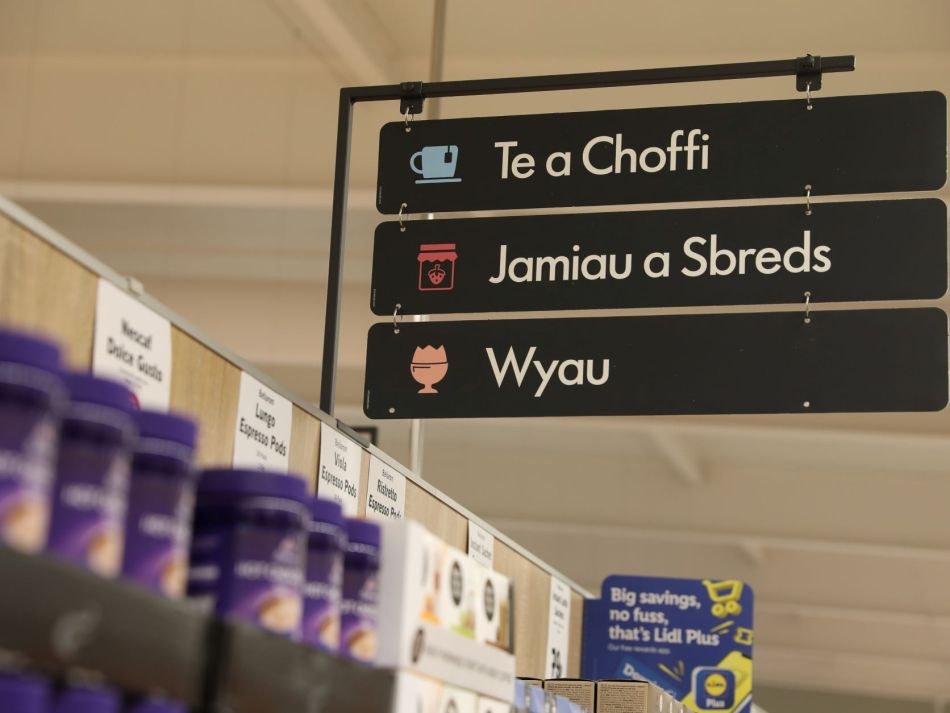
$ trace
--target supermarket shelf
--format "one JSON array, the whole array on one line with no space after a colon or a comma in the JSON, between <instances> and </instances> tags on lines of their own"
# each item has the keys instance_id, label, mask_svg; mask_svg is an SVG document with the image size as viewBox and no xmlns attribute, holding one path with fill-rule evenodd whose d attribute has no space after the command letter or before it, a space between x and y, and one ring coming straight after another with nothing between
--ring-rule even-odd
<instances>
[{"instance_id":1,"label":"supermarket shelf","mask_svg":"<svg viewBox=\"0 0 950 713\"><path fill-rule=\"evenodd\" d=\"M109 580L45 556L28 556L0 546L0 648L25 657L31 663L53 674L80 671L97 673L128 692L160 692L197 707L202 701L209 638L212 633L212 618L190 603L167 600L131 583Z\"/></svg>"},{"instance_id":2,"label":"supermarket shelf","mask_svg":"<svg viewBox=\"0 0 950 713\"><path fill-rule=\"evenodd\" d=\"M301 713L390 713L396 677L391 671L358 665L249 626L217 619L189 602L176 602L159 597L138 586L118 580L108 580L46 556L28 556L0 546L0 650L22 658L53 676L80 672L102 676L113 685L133 693L162 693L208 713L271 713L275 711L297 711Z\"/></svg>"},{"instance_id":3,"label":"supermarket shelf","mask_svg":"<svg viewBox=\"0 0 950 713\"><path fill-rule=\"evenodd\" d=\"M374 669L337 658L246 625L230 624L224 628L216 692L211 696L216 702L210 709L211 713L272 713L276 711L291 711L308 713L390 713L395 683L394 672L383 669Z\"/></svg>"},{"instance_id":4,"label":"supermarket shelf","mask_svg":"<svg viewBox=\"0 0 950 713\"><path fill-rule=\"evenodd\" d=\"M448 496L384 452L353 433L344 423L322 411L222 345L184 318L147 294L136 281L119 273L12 201L0 194L0 215L5 216L97 276L108 280L157 313L168 319L170 323L214 352L221 357L289 400L309 415L358 440L367 452L385 462L446 506L471 521L475 522L533 565L564 582L582 597L592 597L590 592Z\"/></svg>"}]
</instances>

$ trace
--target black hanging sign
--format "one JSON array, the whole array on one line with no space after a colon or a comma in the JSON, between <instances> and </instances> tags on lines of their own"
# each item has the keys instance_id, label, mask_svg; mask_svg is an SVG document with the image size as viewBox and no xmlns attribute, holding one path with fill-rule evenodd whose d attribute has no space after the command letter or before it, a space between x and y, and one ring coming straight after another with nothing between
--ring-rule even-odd
<instances>
[{"instance_id":1,"label":"black hanging sign","mask_svg":"<svg viewBox=\"0 0 950 713\"><path fill-rule=\"evenodd\" d=\"M401 323L397 334L392 323L375 324L369 332L364 400L365 415L375 419L468 417L825 412L930 411L944 409L948 400L948 335L946 314L938 308L812 312L807 324L803 312Z\"/></svg>"},{"instance_id":2,"label":"black hanging sign","mask_svg":"<svg viewBox=\"0 0 950 713\"><path fill-rule=\"evenodd\" d=\"M403 314L429 314L671 306L800 303L806 290L816 302L941 298L947 290L947 206L941 199L926 199L813 204L810 217L802 204L741 207L413 221L402 232L397 222L384 222L377 228L374 249L371 306L376 315L391 315L398 303Z\"/></svg>"},{"instance_id":3,"label":"black hanging sign","mask_svg":"<svg viewBox=\"0 0 950 713\"><path fill-rule=\"evenodd\" d=\"M807 111L805 99L571 113L415 121L408 132L403 121L384 125L380 134L377 206L382 213L397 214L404 202L406 213L625 204L675 201L800 196L810 184L815 195L931 190L944 186L947 168L947 115L945 95L932 91L812 99L813 110Z\"/></svg>"}]
</instances>

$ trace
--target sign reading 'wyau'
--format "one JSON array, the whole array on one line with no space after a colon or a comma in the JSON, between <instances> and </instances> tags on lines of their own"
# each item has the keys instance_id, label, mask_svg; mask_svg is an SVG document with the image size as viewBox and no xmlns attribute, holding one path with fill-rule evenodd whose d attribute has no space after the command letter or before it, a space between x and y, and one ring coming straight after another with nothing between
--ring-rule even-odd
<instances>
[{"instance_id":1,"label":"sign reading 'wyau'","mask_svg":"<svg viewBox=\"0 0 950 713\"><path fill-rule=\"evenodd\" d=\"M425 314L702 305L769 304L803 302L806 290L814 301L937 299L947 290L947 206L941 199L926 199L815 204L809 217L802 204L471 219L412 221L402 231L396 221L380 224L375 237L371 306L376 315L391 315L397 303L404 314Z\"/></svg>"},{"instance_id":2,"label":"sign reading 'wyau'","mask_svg":"<svg viewBox=\"0 0 950 713\"><path fill-rule=\"evenodd\" d=\"M948 338L946 313L936 308L812 312L807 324L801 312L668 316L403 323L396 334L391 324L376 324L369 332L363 411L371 418L436 418L451 417L923 411L943 409L948 401Z\"/></svg>"},{"instance_id":3,"label":"sign reading 'wyau'","mask_svg":"<svg viewBox=\"0 0 950 713\"><path fill-rule=\"evenodd\" d=\"M808 184L816 195L928 190L940 189L946 181L947 113L945 96L938 92L916 92L813 99L813 110L806 112L804 99L642 109L419 121L407 132L402 122L386 124L380 134L377 206L382 213L397 214L404 202L408 212L480 210L793 196L803 195Z\"/></svg>"}]
</instances>

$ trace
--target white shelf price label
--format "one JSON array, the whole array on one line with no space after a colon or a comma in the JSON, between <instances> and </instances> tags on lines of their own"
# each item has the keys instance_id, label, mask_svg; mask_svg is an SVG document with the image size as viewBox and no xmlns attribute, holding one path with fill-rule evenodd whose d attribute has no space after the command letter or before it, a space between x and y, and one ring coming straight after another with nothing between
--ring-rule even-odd
<instances>
[{"instance_id":1,"label":"white shelf price label","mask_svg":"<svg viewBox=\"0 0 950 713\"><path fill-rule=\"evenodd\" d=\"M561 678L566 676L569 644L571 590L565 583L552 576L551 581L548 632L546 654L545 675L549 678Z\"/></svg>"},{"instance_id":2,"label":"white shelf price label","mask_svg":"<svg viewBox=\"0 0 950 713\"><path fill-rule=\"evenodd\" d=\"M375 456L370 456L368 485L366 498L365 509L367 519L384 521L391 520L403 520L405 515L406 479L404 475Z\"/></svg>"},{"instance_id":3,"label":"white shelf price label","mask_svg":"<svg viewBox=\"0 0 950 713\"><path fill-rule=\"evenodd\" d=\"M170 389L172 373L172 354L170 322L107 280L101 278L98 284L92 365L92 372L97 376L120 381L132 391L141 407L167 412L170 402Z\"/></svg>"},{"instance_id":4,"label":"white shelf price label","mask_svg":"<svg viewBox=\"0 0 950 713\"><path fill-rule=\"evenodd\" d=\"M290 401L264 385L252 376L242 371L241 377L232 464L236 467L247 467L285 473L289 471L289 454L292 425L292 405Z\"/></svg>"},{"instance_id":5,"label":"white shelf price label","mask_svg":"<svg viewBox=\"0 0 950 713\"><path fill-rule=\"evenodd\" d=\"M494 536L472 520L468 522L468 553L473 559L489 569L493 569L494 548L495 540Z\"/></svg>"},{"instance_id":6,"label":"white shelf price label","mask_svg":"<svg viewBox=\"0 0 950 713\"><path fill-rule=\"evenodd\" d=\"M321 437L317 493L319 497L331 499L339 503L346 517L355 517L358 513L358 492L362 465L363 451L360 445L337 431L325 423L321 423Z\"/></svg>"}]
</instances>

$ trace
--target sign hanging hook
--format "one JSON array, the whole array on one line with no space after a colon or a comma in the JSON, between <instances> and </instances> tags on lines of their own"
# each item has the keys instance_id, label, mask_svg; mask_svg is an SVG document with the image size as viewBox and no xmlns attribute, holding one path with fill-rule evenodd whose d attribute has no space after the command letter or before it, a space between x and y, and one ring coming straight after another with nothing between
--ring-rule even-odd
<instances>
[{"instance_id":1,"label":"sign hanging hook","mask_svg":"<svg viewBox=\"0 0 950 713\"><path fill-rule=\"evenodd\" d=\"M811 321L810 314L810 305L811 291L804 291L805 303L805 310L804 323L809 325Z\"/></svg>"},{"instance_id":2,"label":"sign hanging hook","mask_svg":"<svg viewBox=\"0 0 950 713\"><path fill-rule=\"evenodd\" d=\"M399 324L402 322L403 317L398 315L399 311L401 308L401 303L396 303L393 314L393 322L394 334L399 334L400 332Z\"/></svg>"},{"instance_id":3,"label":"sign hanging hook","mask_svg":"<svg viewBox=\"0 0 950 713\"><path fill-rule=\"evenodd\" d=\"M810 200L812 187L810 183L805 185L806 197L806 203L804 215L808 216L812 215L811 203Z\"/></svg>"},{"instance_id":4,"label":"sign hanging hook","mask_svg":"<svg viewBox=\"0 0 950 713\"><path fill-rule=\"evenodd\" d=\"M424 105L424 99L422 90L423 84L419 81L412 82L404 82L400 84L400 112L404 115L405 129L405 133L409 133L413 130L411 124L415 115L422 112Z\"/></svg>"},{"instance_id":5,"label":"sign hanging hook","mask_svg":"<svg viewBox=\"0 0 950 713\"><path fill-rule=\"evenodd\" d=\"M797 91L806 93L806 110L810 111L814 108L811 102L811 94L812 90L818 91L822 89L822 57L806 54L805 56L797 58L796 87Z\"/></svg>"},{"instance_id":6,"label":"sign hanging hook","mask_svg":"<svg viewBox=\"0 0 950 713\"><path fill-rule=\"evenodd\" d=\"M405 210L407 207L407 203L403 202L400 206L398 217L401 232L405 232L406 228L404 223L405 217Z\"/></svg>"}]
</instances>

